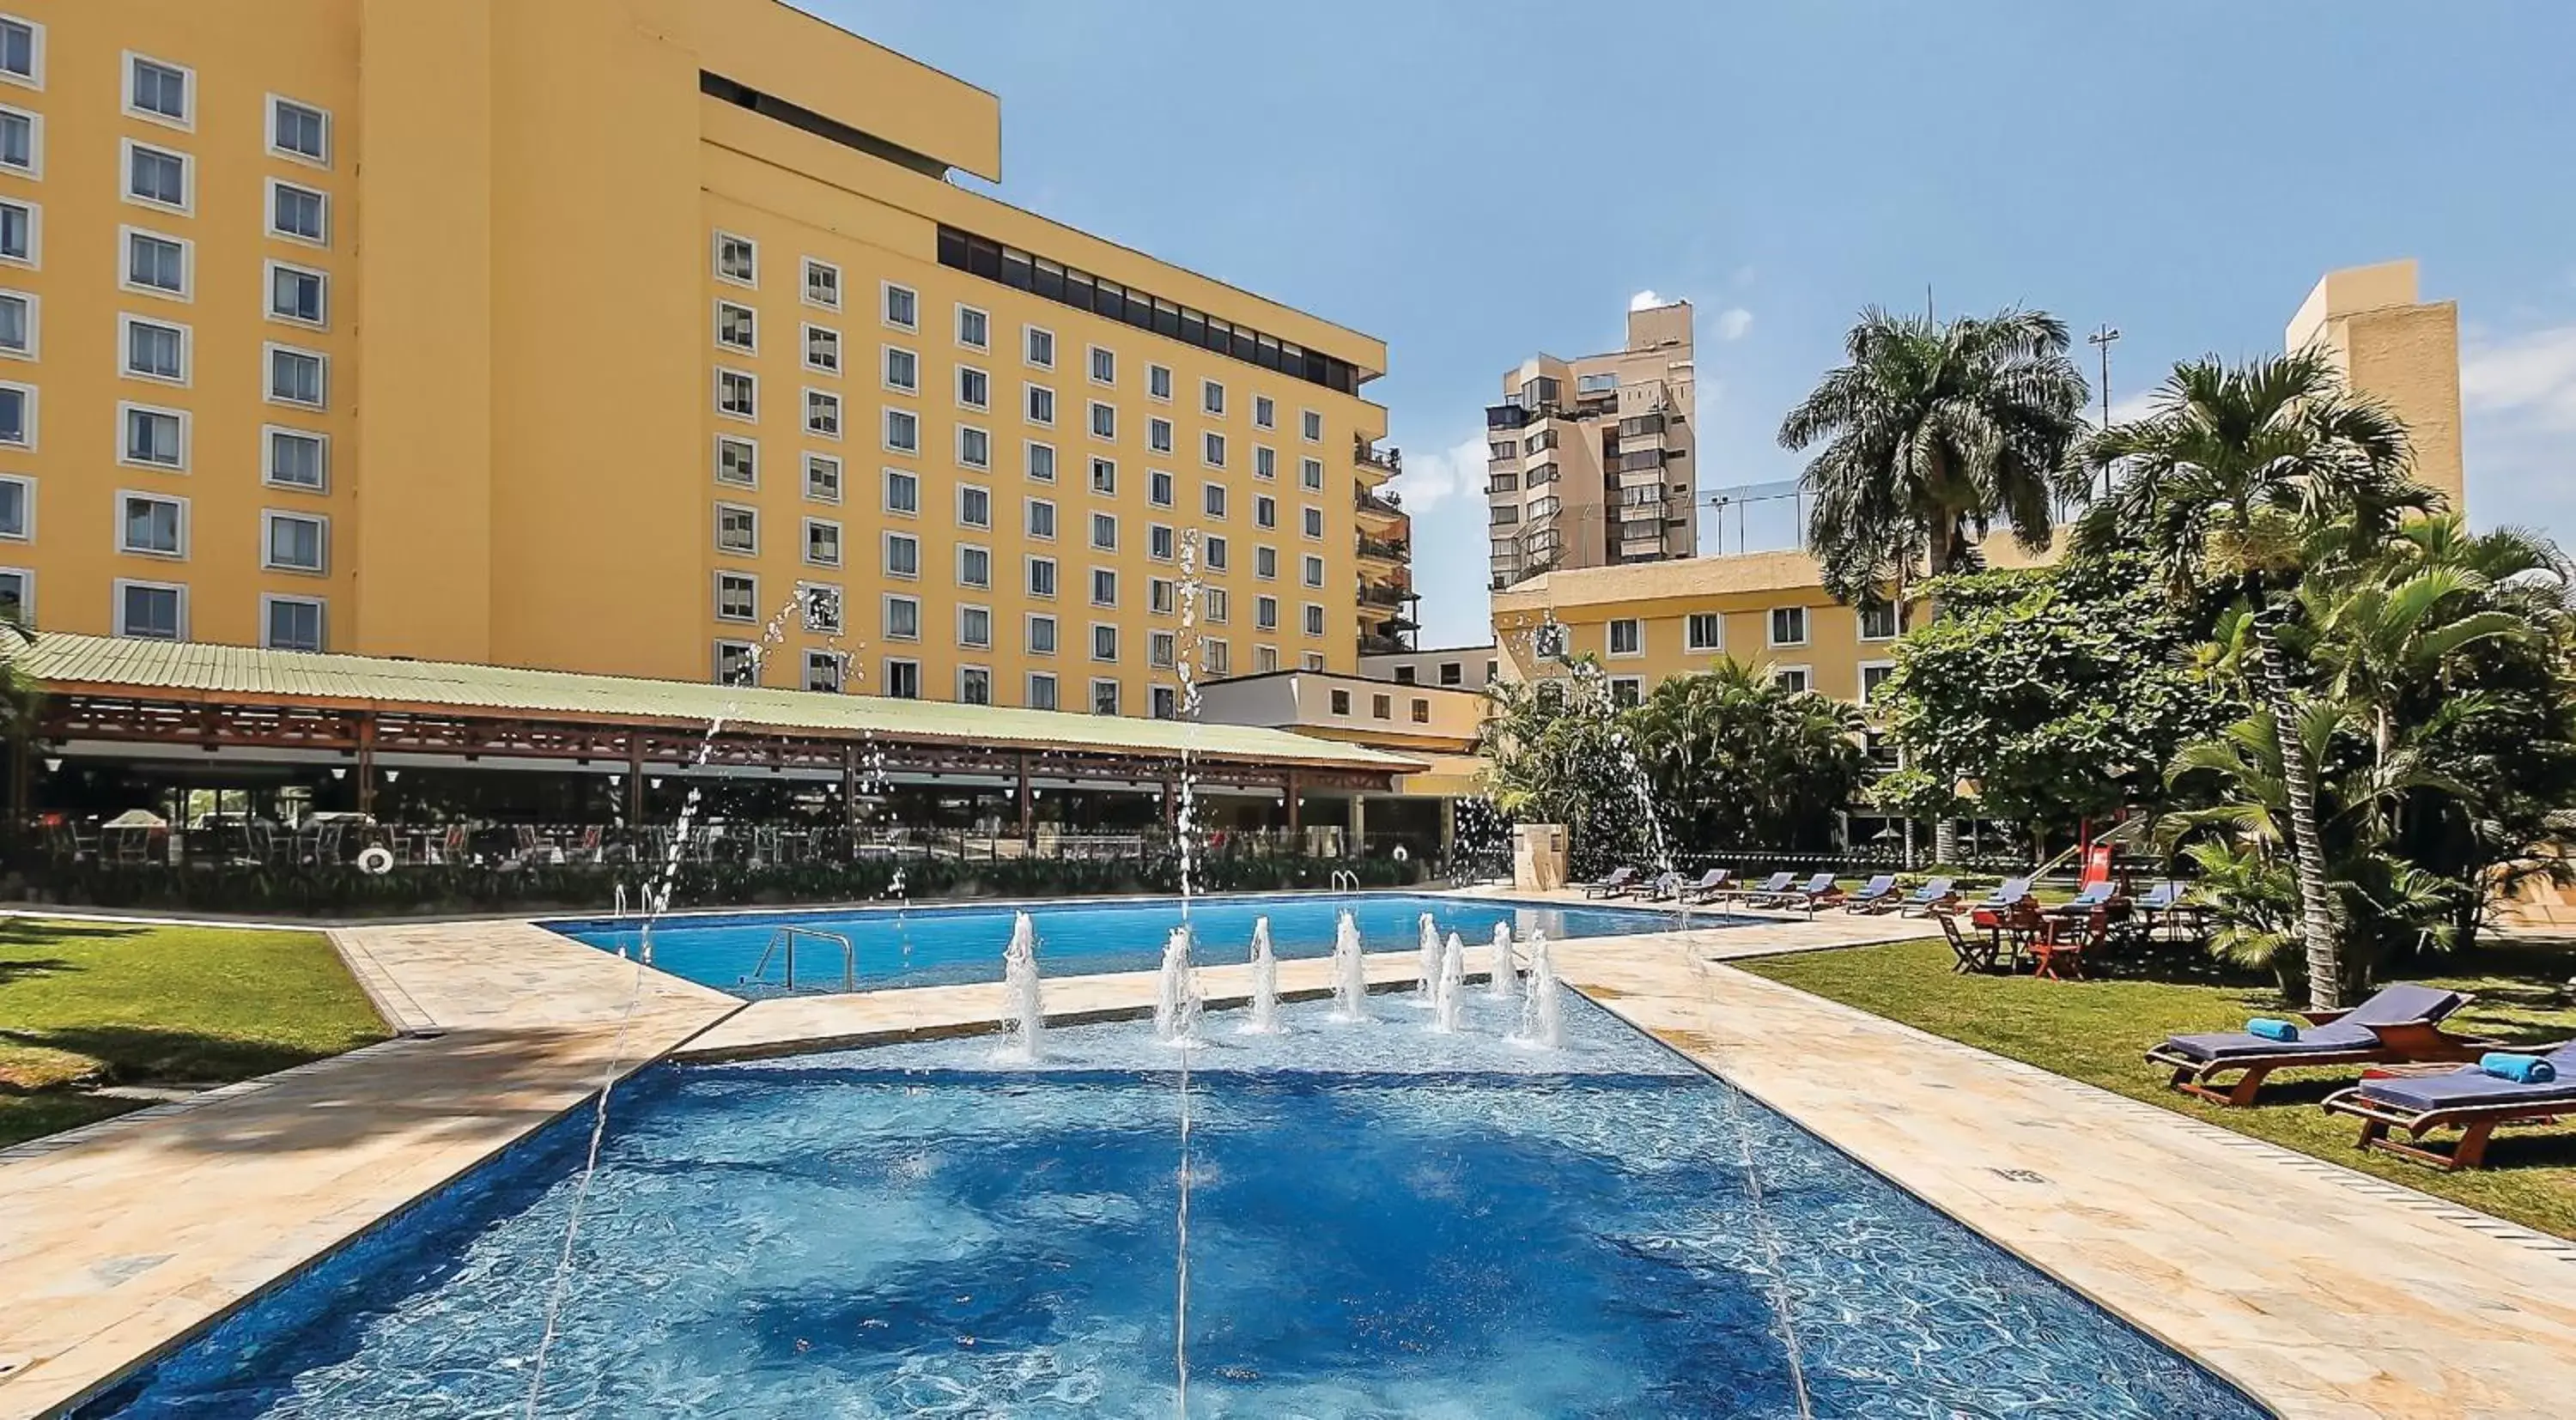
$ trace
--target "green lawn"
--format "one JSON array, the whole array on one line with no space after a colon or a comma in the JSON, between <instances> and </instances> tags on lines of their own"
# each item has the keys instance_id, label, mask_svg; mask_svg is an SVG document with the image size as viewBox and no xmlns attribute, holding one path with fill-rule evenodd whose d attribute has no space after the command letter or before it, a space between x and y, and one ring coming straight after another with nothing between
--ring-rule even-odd
<instances>
[{"instance_id":1,"label":"green lawn","mask_svg":"<svg viewBox=\"0 0 2576 1420\"><path fill-rule=\"evenodd\" d=\"M2134 1098L2141 1099L2560 1235L2576 1238L2576 1125L2500 1131L2488 1151L2489 1169L2453 1175L2352 1146L2358 1123L2320 1110L2316 1102L2358 1071L2281 1072L2252 1109L2225 1109L2168 1091L2141 1053L2172 1032L2238 1030L2249 1016L2278 1013L2286 1004L2268 987L2182 980L2118 979L2082 982L1957 975L1947 946L1937 940L1764 958L1733 963L1759 975ZM2525 1043L2576 1039L2576 1011L2559 1006L2555 988L2576 970L2576 952L2567 945L2519 942L2482 948L2457 971L2425 974L2421 979L2477 993L2479 1000L2452 1020L2461 1033Z\"/></svg>"},{"instance_id":2,"label":"green lawn","mask_svg":"<svg viewBox=\"0 0 2576 1420\"><path fill-rule=\"evenodd\" d=\"M141 1107L142 1102L104 1098L84 1091L95 1084L211 1086L339 1053L386 1037L385 1027L321 933L129 925L23 918L0 921L0 1147Z\"/></svg>"}]
</instances>

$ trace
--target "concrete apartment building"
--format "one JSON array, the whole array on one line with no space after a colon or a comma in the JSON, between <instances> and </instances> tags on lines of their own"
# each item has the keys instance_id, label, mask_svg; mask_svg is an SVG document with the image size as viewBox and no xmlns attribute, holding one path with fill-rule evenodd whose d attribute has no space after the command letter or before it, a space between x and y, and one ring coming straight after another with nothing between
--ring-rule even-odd
<instances>
[{"instance_id":1,"label":"concrete apartment building","mask_svg":"<svg viewBox=\"0 0 2576 1420\"><path fill-rule=\"evenodd\" d=\"M1623 349L1568 361L1541 354L1503 376L1503 401L1487 409L1490 587L1498 593L1553 571L1665 561L1694 555L1697 543L1692 309L1687 301L1629 311Z\"/></svg>"},{"instance_id":2,"label":"concrete apartment building","mask_svg":"<svg viewBox=\"0 0 2576 1420\"><path fill-rule=\"evenodd\" d=\"M1170 713L1178 658L1212 675L1310 667L1346 672L1405 626L1407 523L1375 490L1395 471L1382 409L1360 394L1387 362L1381 341L951 184L949 173L1001 174L997 98L772 0L0 0L0 594L45 629L696 680L740 674L764 642L763 684L1131 715ZM1179 589L1186 557L1204 582L1192 647L1180 645Z\"/></svg>"},{"instance_id":3,"label":"concrete apartment building","mask_svg":"<svg viewBox=\"0 0 2576 1420\"><path fill-rule=\"evenodd\" d=\"M1567 655L1598 657L1618 697L1631 700L1667 677L1704 670L1720 655L1762 664L1793 685L1863 704L1893 667L1893 644L1903 628L1892 606L1845 606L1823 593L1812 558L1800 551L1761 551L1624 566L1561 567L1494 592L1491 607L1502 677L1513 680L1544 679L1562 672L1533 645L1538 627L1551 620L1565 627ZM2416 477L2460 508L2464 502L2456 306L2418 300L2416 262L2407 260L2332 272L2320 280L2284 333L2287 349L2321 345L2343 365L2354 387L2390 403L2413 432ZM2033 559L2004 536L1985 544L1990 566L2027 566Z\"/></svg>"}]
</instances>

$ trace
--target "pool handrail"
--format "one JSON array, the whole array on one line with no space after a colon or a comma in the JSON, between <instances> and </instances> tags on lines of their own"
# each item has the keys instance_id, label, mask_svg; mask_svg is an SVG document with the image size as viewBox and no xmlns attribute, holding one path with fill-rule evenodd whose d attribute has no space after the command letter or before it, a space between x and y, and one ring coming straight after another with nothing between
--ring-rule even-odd
<instances>
[{"instance_id":1,"label":"pool handrail","mask_svg":"<svg viewBox=\"0 0 2576 1420\"><path fill-rule=\"evenodd\" d=\"M753 973L745 978L745 982L757 982L763 979L769 961L784 948L785 989L792 992L796 986L795 944L799 936L814 938L839 945L844 963L844 992L855 992L855 950L849 938L843 935L790 924L782 924L773 930Z\"/></svg>"}]
</instances>

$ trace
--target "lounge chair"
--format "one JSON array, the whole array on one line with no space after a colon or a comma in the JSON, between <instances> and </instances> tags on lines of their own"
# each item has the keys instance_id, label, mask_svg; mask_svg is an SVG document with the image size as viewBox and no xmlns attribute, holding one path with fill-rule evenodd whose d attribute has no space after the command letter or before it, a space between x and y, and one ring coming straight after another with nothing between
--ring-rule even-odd
<instances>
[{"instance_id":1,"label":"lounge chair","mask_svg":"<svg viewBox=\"0 0 2576 1420\"><path fill-rule=\"evenodd\" d=\"M1893 873L1872 876L1858 891L1848 895L1843 904L1845 910L1850 913L1879 912L1895 907L1899 900Z\"/></svg>"},{"instance_id":2,"label":"lounge chair","mask_svg":"<svg viewBox=\"0 0 2576 1420\"><path fill-rule=\"evenodd\" d=\"M1680 890L1681 901L1689 902L1704 902L1724 893L1732 882L1731 871L1723 868L1710 868L1697 880L1683 885Z\"/></svg>"},{"instance_id":3,"label":"lounge chair","mask_svg":"<svg viewBox=\"0 0 2576 1420\"><path fill-rule=\"evenodd\" d=\"M1955 906L1958 895L1952 877L1932 877L1900 901L1900 916L1911 916L1920 911L1928 915L1940 913Z\"/></svg>"},{"instance_id":4,"label":"lounge chair","mask_svg":"<svg viewBox=\"0 0 2576 1420\"><path fill-rule=\"evenodd\" d=\"M2098 881L2083 886L2073 898L2048 910L2050 914L2071 917L2090 914L2113 900L2117 894L2116 884Z\"/></svg>"},{"instance_id":5,"label":"lounge chair","mask_svg":"<svg viewBox=\"0 0 2576 1420\"><path fill-rule=\"evenodd\" d=\"M1647 887L1645 895L1647 901L1679 900L1685 885L1680 873L1668 871L1656 876Z\"/></svg>"},{"instance_id":6,"label":"lounge chair","mask_svg":"<svg viewBox=\"0 0 2576 1420\"><path fill-rule=\"evenodd\" d=\"M1831 872L1821 872L1813 875L1804 883L1770 895L1763 905L1787 909L1803 909L1811 916L1820 908L1834 905L1840 901L1843 895Z\"/></svg>"},{"instance_id":7,"label":"lounge chair","mask_svg":"<svg viewBox=\"0 0 2576 1420\"><path fill-rule=\"evenodd\" d=\"M1987 897L1970 904L1973 908L1981 910L2000 911L2020 905L2031 898L2031 878L2005 880Z\"/></svg>"},{"instance_id":8,"label":"lounge chair","mask_svg":"<svg viewBox=\"0 0 2576 1420\"><path fill-rule=\"evenodd\" d=\"M1622 866L1614 869L1602 878L1584 886L1584 895L1587 899L1625 896L1635 888L1636 870L1632 867Z\"/></svg>"},{"instance_id":9,"label":"lounge chair","mask_svg":"<svg viewBox=\"0 0 2576 1420\"><path fill-rule=\"evenodd\" d=\"M1779 871L1772 874L1760 884L1750 887L1739 887L1726 894L1731 898L1757 905L1788 891L1794 875L1788 871Z\"/></svg>"},{"instance_id":10,"label":"lounge chair","mask_svg":"<svg viewBox=\"0 0 2576 1420\"><path fill-rule=\"evenodd\" d=\"M2145 1054L2148 1063L2172 1069L2172 1088L2230 1106L2250 1105L2264 1080L2273 1070L2416 1061L2473 1059L2486 1046L2445 1035L2438 1024L2474 998L2467 994L2408 982L2383 987L2368 1000L2346 1011L2299 1013L2308 1024L2293 1041L2240 1033L2177 1035ZM2243 1071L2235 1085L2222 1089L2214 1081L2219 1074Z\"/></svg>"},{"instance_id":11,"label":"lounge chair","mask_svg":"<svg viewBox=\"0 0 2576 1420\"><path fill-rule=\"evenodd\" d=\"M2546 1083L2524 1084L2486 1074L2473 1064L2447 1073L2365 1080L2324 1100L2323 1109L2363 1121L2356 1148L2378 1149L2451 1171L2480 1167L2491 1134L2500 1123L2549 1122L2576 1116L2576 1041L2531 1052L2551 1061L2558 1078ZM2447 1147L2420 1142L2429 1130L2458 1127L2461 1136ZM2391 1130L2405 1130L2408 1139L2391 1138Z\"/></svg>"}]
</instances>

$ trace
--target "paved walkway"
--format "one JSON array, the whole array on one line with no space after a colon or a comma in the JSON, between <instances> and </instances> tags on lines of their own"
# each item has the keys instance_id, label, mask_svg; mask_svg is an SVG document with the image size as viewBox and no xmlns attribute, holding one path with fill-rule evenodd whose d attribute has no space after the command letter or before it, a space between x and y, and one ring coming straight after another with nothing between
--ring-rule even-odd
<instances>
[{"instance_id":1,"label":"paved walkway","mask_svg":"<svg viewBox=\"0 0 2576 1420\"><path fill-rule=\"evenodd\" d=\"M2576 1254L2550 1240L2137 1101L2131 1101L1675 950L1603 949L1578 940L1559 952L1561 978L1916 1194L2246 1388L2288 1420L2530 1420L2576 1414Z\"/></svg>"},{"instance_id":2,"label":"paved walkway","mask_svg":"<svg viewBox=\"0 0 2576 1420\"><path fill-rule=\"evenodd\" d=\"M444 1033L393 1041L174 1107L140 1112L0 1164L0 1420L40 1416L116 1377L584 1100L612 1066L627 1072L723 1017L738 1001L655 972L643 976L615 958L523 923L365 928L337 935L361 978L399 1026Z\"/></svg>"}]
</instances>

